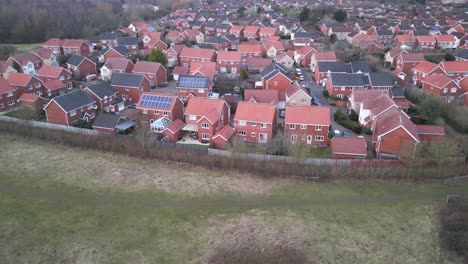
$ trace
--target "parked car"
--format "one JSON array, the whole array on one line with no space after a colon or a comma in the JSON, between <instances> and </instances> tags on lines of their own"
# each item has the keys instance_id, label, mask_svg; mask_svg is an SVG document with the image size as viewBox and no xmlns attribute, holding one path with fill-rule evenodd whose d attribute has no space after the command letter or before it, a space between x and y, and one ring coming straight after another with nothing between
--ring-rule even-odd
<instances>
[{"instance_id":1,"label":"parked car","mask_svg":"<svg viewBox=\"0 0 468 264\"><path fill-rule=\"evenodd\" d=\"M342 134L342 136L346 137L350 137L352 135L347 131L343 131Z\"/></svg>"},{"instance_id":2,"label":"parked car","mask_svg":"<svg viewBox=\"0 0 468 264\"><path fill-rule=\"evenodd\" d=\"M138 105L136 103L132 103L132 104L127 105L127 107L132 109L136 109L136 105Z\"/></svg>"},{"instance_id":3,"label":"parked car","mask_svg":"<svg viewBox=\"0 0 468 264\"><path fill-rule=\"evenodd\" d=\"M335 136L341 136L341 134L340 130L337 129L333 130L334 137Z\"/></svg>"},{"instance_id":4,"label":"parked car","mask_svg":"<svg viewBox=\"0 0 468 264\"><path fill-rule=\"evenodd\" d=\"M279 113L279 117L284 118L285 116L285 110L280 110Z\"/></svg>"}]
</instances>

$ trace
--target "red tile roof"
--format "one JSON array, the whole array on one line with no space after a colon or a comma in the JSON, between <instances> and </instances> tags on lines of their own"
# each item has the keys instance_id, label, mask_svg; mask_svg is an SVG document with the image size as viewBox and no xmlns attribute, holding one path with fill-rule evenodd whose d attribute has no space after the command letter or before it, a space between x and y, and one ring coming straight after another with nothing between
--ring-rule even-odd
<instances>
[{"instance_id":1,"label":"red tile roof","mask_svg":"<svg viewBox=\"0 0 468 264\"><path fill-rule=\"evenodd\" d=\"M332 154L345 154L356 155L367 156L367 152L366 147L367 146L366 139L363 137L334 137L331 142L331 148Z\"/></svg>"},{"instance_id":2,"label":"red tile roof","mask_svg":"<svg viewBox=\"0 0 468 264\"><path fill-rule=\"evenodd\" d=\"M418 134L423 134L436 135L440 135L444 136L445 134L445 130L443 126L437 125L416 125L417 130Z\"/></svg>"},{"instance_id":3,"label":"red tile roof","mask_svg":"<svg viewBox=\"0 0 468 264\"><path fill-rule=\"evenodd\" d=\"M216 63L214 62L191 62L190 67L190 75L197 75L206 76L210 77L211 80L214 80L216 75Z\"/></svg>"},{"instance_id":4,"label":"red tile roof","mask_svg":"<svg viewBox=\"0 0 468 264\"><path fill-rule=\"evenodd\" d=\"M420 142L416 125L412 122L407 115L400 111L390 111L385 113L377 118L376 126L374 130L373 136L373 140L379 137L389 133L394 130L400 127L407 131L410 136L417 142Z\"/></svg>"},{"instance_id":5,"label":"red tile roof","mask_svg":"<svg viewBox=\"0 0 468 264\"><path fill-rule=\"evenodd\" d=\"M264 103L258 103L238 102L235 115L234 120L240 120L251 121L259 123L264 123L273 124L273 122L276 117L276 107L270 104Z\"/></svg>"},{"instance_id":6,"label":"red tile roof","mask_svg":"<svg viewBox=\"0 0 468 264\"><path fill-rule=\"evenodd\" d=\"M190 69L189 67L177 66L175 66L172 73L173 74L185 75L189 73Z\"/></svg>"},{"instance_id":7,"label":"red tile roof","mask_svg":"<svg viewBox=\"0 0 468 264\"><path fill-rule=\"evenodd\" d=\"M285 120L285 124L296 124L315 125L330 126L330 107L326 106L287 106L286 109Z\"/></svg>"},{"instance_id":8,"label":"red tile roof","mask_svg":"<svg viewBox=\"0 0 468 264\"><path fill-rule=\"evenodd\" d=\"M8 82L12 85L22 86L26 86L30 81L32 78L36 78L32 75L21 73L10 73L7 79Z\"/></svg>"},{"instance_id":9,"label":"red tile roof","mask_svg":"<svg viewBox=\"0 0 468 264\"><path fill-rule=\"evenodd\" d=\"M423 83L426 83L430 85L441 89L444 88L452 82L453 82L453 79L449 77L442 74L434 73L428 76L424 81L423 79Z\"/></svg>"},{"instance_id":10,"label":"red tile roof","mask_svg":"<svg viewBox=\"0 0 468 264\"><path fill-rule=\"evenodd\" d=\"M256 33L261 29L257 26L246 26L244 29L244 34L247 33Z\"/></svg>"},{"instance_id":11,"label":"red tile roof","mask_svg":"<svg viewBox=\"0 0 468 264\"><path fill-rule=\"evenodd\" d=\"M243 43L239 45L238 46L238 51L240 51L242 53L257 53L261 54L262 52L260 44L256 43Z\"/></svg>"},{"instance_id":12,"label":"red tile roof","mask_svg":"<svg viewBox=\"0 0 468 264\"><path fill-rule=\"evenodd\" d=\"M214 56L215 52L215 51L211 49L191 48L186 48L188 47L184 48L180 54L180 57L200 58L206 59L210 59Z\"/></svg>"},{"instance_id":13,"label":"red tile roof","mask_svg":"<svg viewBox=\"0 0 468 264\"><path fill-rule=\"evenodd\" d=\"M410 54L404 53L400 55L402 60L402 62L420 62L425 61L424 56L421 54L412 53Z\"/></svg>"},{"instance_id":14,"label":"red tile roof","mask_svg":"<svg viewBox=\"0 0 468 264\"><path fill-rule=\"evenodd\" d=\"M424 61L419 63L412 69L414 70L422 73L429 74L437 68L439 66L436 64L428 61Z\"/></svg>"},{"instance_id":15,"label":"red tile roof","mask_svg":"<svg viewBox=\"0 0 468 264\"><path fill-rule=\"evenodd\" d=\"M468 72L468 61L444 61L439 64L444 71L448 73L453 72L451 73L464 72Z\"/></svg>"},{"instance_id":16,"label":"red tile roof","mask_svg":"<svg viewBox=\"0 0 468 264\"><path fill-rule=\"evenodd\" d=\"M24 93L20 96L19 100L31 102L34 102L38 100L39 98L39 96L35 94L28 93Z\"/></svg>"},{"instance_id":17,"label":"red tile roof","mask_svg":"<svg viewBox=\"0 0 468 264\"><path fill-rule=\"evenodd\" d=\"M244 97L245 101L248 101L253 100L258 103L264 103L275 104L279 102L279 98L278 91L274 90L253 89L245 89L244 92Z\"/></svg>"},{"instance_id":18,"label":"red tile roof","mask_svg":"<svg viewBox=\"0 0 468 264\"><path fill-rule=\"evenodd\" d=\"M394 102L388 95L384 94L380 94L379 96L373 99L365 100L362 103L362 108L365 109L369 110L373 116L377 116L381 114L386 111L393 111L389 109L397 110L397 106Z\"/></svg>"},{"instance_id":19,"label":"red tile roof","mask_svg":"<svg viewBox=\"0 0 468 264\"><path fill-rule=\"evenodd\" d=\"M248 58L247 61L247 66L250 68L264 68L271 64L272 63L272 59L268 58Z\"/></svg>"},{"instance_id":20,"label":"red tile roof","mask_svg":"<svg viewBox=\"0 0 468 264\"><path fill-rule=\"evenodd\" d=\"M436 35L435 38L436 38L438 42L455 42L455 37L452 35Z\"/></svg>"},{"instance_id":21,"label":"red tile roof","mask_svg":"<svg viewBox=\"0 0 468 264\"><path fill-rule=\"evenodd\" d=\"M61 67L55 66L43 65L38 71L37 75L39 76L48 77L58 78L59 76L65 69ZM71 74L70 72L69 74Z\"/></svg>"},{"instance_id":22,"label":"red tile roof","mask_svg":"<svg viewBox=\"0 0 468 264\"><path fill-rule=\"evenodd\" d=\"M259 34L265 34L272 35L276 33L277 31L277 29L272 27L262 27L261 29L260 27Z\"/></svg>"},{"instance_id":23,"label":"red tile roof","mask_svg":"<svg viewBox=\"0 0 468 264\"><path fill-rule=\"evenodd\" d=\"M162 66L161 64L157 62L139 61L134 65L132 72L133 73L153 74L156 74Z\"/></svg>"},{"instance_id":24,"label":"red tile roof","mask_svg":"<svg viewBox=\"0 0 468 264\"><path fill-rule=\"evenodd\" d=\"M41 62L42 60L33 54L31 53L19 53L21 54L17 54L11 57L14 60L19 64L22 66L25 66L28 62L37 63Z\"/></svg>"},{"instance_id":25,"label":"red tile roof","mask_svg":"<svg viewBox=\"0 0 468 264\"><path fill-rule=\"evenodd\" d=\"M41 45L44 47L61 47L62 42L63 41L58 38L52 38L48 40Z\"/></svg>"},{"instance_id":26,"label":"red tile roof","mask_svg":"<svg viewBox=\"0 0 468 264\"><path fill-rule=\"evenodd\" d=\"M185 110L184 115L188 115L205 116L210 110L215 109L218 113L222 113L225 102L224 100L198 97L191 97L188 101L187 106Z\"/></svg>"},{"instance_id":27,"label":"red tile roof","mask_svg":"<svg viewBox=\"0 0 468 264\"><path fill-rule=\"evenodd\" d=\"M356 103L360 103L366 100L372 100L382 95L382 92L377 90L353 90L351 96L355 104Z\"/></svg>"},{"instance_id":28,"label":"red tile roof","mask_svg":"<svg viewBox=\"0 0 468 264\"><path fill-rule=\"evenodd\" d=\"M14 92L16 89L4 79L2 78L0 78L0 94L4 94L10 92Z\"/></svg>"},{"instance_id":29,"label":"red tile roof","mask_svg":"<svg viewBox=\"0 0 468 264\"><path fill-rule=\"evenodd\" d=\"M125 70L128 64L131 64L133 67L133 63L129 60L125 58L108 58L105 63L105 65L108 69L113 70ZM132 66L131 70L133 68Z\"/></svg>"},{"instance_id":30,"label":"red tile roof","mask_svg":"<svg viewBox=\"0 0 468 264\"><path fill-rule=\"evenodd\" d=\"M237 51L220 51L218 52L217 61L234 61L241 62L242 57L242 53Z\"/></svg>"},{"instance_id":31,"label":"red tile roof","mask_svg":"<svg viewBox=\"0 0 468 264\"><path fill-rule=\"evenodd\" d=\"M316 61L337 61L337 58L335 52L317 52L316 54L315 52L315 57Z\"/></svg>"},{"instance_id":32,"label":"red tile roof","mask_svg":"<svg viewBox=\"0 0 468 264\"><path fill-rule=\"evenodd\" d=\"M53 80L45 81L43 84L43 85L47 90L52 91L65 88L67 86L64 83L57 79L51 79Z\"/></svg>"},{"instance_id":33,"label":"red tile roof","mask_svg":"<svg viewBox=\"0 0 468 264\"><path fill-rule=\"evenodd\" d=\"M45 48L41 48L37 49L30 52L43 59L50 59L50 58L52 54L53 53L51 49Z\"/></svg>"},{"instance_id":34,"label":"red tile roof","mask_svg":"<svg viewBox=\"0 0 468 264\"><path fill-rule=\"evenodd\" d=\"M436 38L434 36L428 35L420 35L422 36L417 36L418 43L419 42L436 42Z\"/></svg>"},{"instance_id":35,"label":"red tile roof","mask_svg":"<svg viewBox=\"0 0 468 264\"><path fill-rule=\"evenodd\" d=\"M164 136L168 136L169 135L174 134L180 131L185 125L180 119L177 119L168 126L161 132Z\"/></svg>"},{"instance_id":36,"label":"red tile roof","mask_svg":"<svg viewBox=\"0 0 468 264\"><path fill-rule=\"evenodd\" d=\"M212 138L215 139L219 137L221 137L224 141L228 141L235 133L235 129L228 125L226 125Z\"/></svg>"},{"instance_id":37,"label":"red tile roof","mask_svg":"<svg viewBox=\"0 0 468 264\"><path fill-rule=\"evenodd\" d=\"M311 98L307 91L297 82L293 82L287 90L285 91L285 95L289 98L293 97L297 93L302 91L307 97Z\"/></svg>"}]
</instances>

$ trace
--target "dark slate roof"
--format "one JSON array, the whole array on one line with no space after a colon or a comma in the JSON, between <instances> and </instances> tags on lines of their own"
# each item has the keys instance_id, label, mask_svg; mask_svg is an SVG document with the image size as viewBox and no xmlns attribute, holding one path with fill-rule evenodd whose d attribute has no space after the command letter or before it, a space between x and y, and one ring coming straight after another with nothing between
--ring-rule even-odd
<instances>
[{"instance_id":1,"label":"dark slate roof","mask_svg":"<svg viewBox=\"0 0 468 264\"><path fill-rule=\"evenodd\" d=\"M83 91L81 90L77 90L79 91L72 92L62 95L53 98L52 100L54 101L67 112L83 107L92 103L95 103L95 100Z\"/></svg>"},{"instance_id":2,"label":"dark slate roof","mask_svg":"<svg viewBox=\"0 0 468 264\"><path fill-rule=\"evenodd\" d=\"M388 30L377 30L377 34L380 36L393 35L392 31Z\"/></svg>"},{"instance_id":3,"label":"dark slate roof","mask_svg":"<svg viewBox=\"0 0 468 264\"><path fill-rule=\"evenodd\" d=\"M216 25L216 29L222 29L224 30L228 28L229 26L230 28L230 24L222 23L223 24L218 24Z\"/></svg>"},{"instance_id":4,"label":"dark slate roof","mask_svg":"<svg viewBox=\"0 0 468 264\"><path fill-rule=\"evenodd\" d=\"M287 72L280 64L273 62L262 70L260 73L262 77L263 77L267 80L279 73L281 73L286 76L287 76Z\"/></svg>"},{"instance_id":5,"label":"dark slate roof","mask_svg":"<svg viewBox=\"0 0 468 264\"><path fill-rule=\"evenodd\" d=\"M384 86L389 87L393 86L393 81L391 75L387 72L378 72L374 73L370 73L369 75L371 82L372 85L375 86Z\"/></svg>"},{"instance_id":6,"label":"dark slate roof","mask_svg":"<svg viewBox=\"0 0 468 264\"><path fill-rule=\"evenodd\" d=\"M423 36L430 35L429 32L429 30L418 30L413 32L414 36Z\"/></svg>"},{"instance_id":7,"label":"dark slate roof","mask_svg":"<svg viewBox=\"0 0 468 264\"><path fill-rule=\"evenodd\" d=\"M402 24L398 25L399 29L402 30L411 30L412 29L410 25L400 25Z\"/></svg>"},{"instance_id":8,"label":"dark slate roof","mask_svg":"<svg viewBox=\"0 0 468 264\"><path fill-rule=\"evenodd\" d=\"M188 24L192 26L200 26L205 22L199 21L188 21Z\"/></svg>"},{"instance_id":9,"label":"dark slate roof","mask_svg":"<svg viewBox=\"0 0 468 264\"><path fill-rule=\"evenodd\" d=\"M113 96L113 95L118 92L111 86L109 82L101 82L88 86L87 88L89 89L101 99L103 99L107 96L108 97Z\"/></svg>"},{"instance_id":10,"label":"dark slate roof","mask_svg":"<svg viewBox=\"0 0 468 264\"><path fill-rule=\"evenodd\" d=\"M109 33L102 33L99 37L100 40L115 40L119 37L121 37L122 33L120 32L111 32Z\"/></svg>"},{"instance_id":11,"label":"dark slate roof","mask_svg":"<svg viewBox=\"0 0 468 264\"><path fill-rule=\"evenodd\" d=\"M196 46L198 46L198 48L203 49L207 49L216 50L213 46L213 45L206 43L200 43Z\"/></svg>"},{"instance_id":12,"label":"dark slate roof","mask_svg":"<svg viewBox=\"0 0 468 264\"><path fill-rule=\"evenodd\" d=\"M110 48L102 48L100 52L100 55L104 55L109 49Z\"/></svg>"},{"instance_id":13,"label":"dark slate roof","mask_svg":"<svg viewBox=\"0 0 468 264\"><path fill-rule=\"evenodd\" d=\"M141 83L142 83L144 77L143 75L128 73L116 73L115 75L114 73L111 84L113 86L135 87L139 88Z\"/></svg>"},{"instance_id":14,"label":"dark slate roof","mask_svg":"<svg viewBox=\"0 0 468 264\"><path fill-rule=\"evenodd\" d=\"M221 37L214 36L216 37L211 37L210 39L205 41L205 43L210 43L223 44L227 43L227 40Z\"/></svg>"},{"instance_id":15,"label":"dark slate roof","mask_svg":"<svg viewBox=\"0 0 468 264\"><path fill-rule=\"evenodd\" d=\"M130 54L131 52L127 47L120 45L118 46L113 47L113 49L123 56Z\"/></svg>"},{"instance_id":16,"label":"dark slate roof","mask_svg":"<svg viewBox=\"0 0 468 264\"><path fill-rule=\"evenodd\" d=\"M233 34L231 34L223 36L228 39L228 40L232 42L235 41L239 41L239 37L237 37L237 36Z\"/></svg>"},{"instance_id":17,"label":"dark slate roof","mask_svg":"<svg viewBox=\"0 0 468 264\"><path fill-rule=\"evenodd\" d=\"M138 45L138 38L136 37L121 37L117 39L117 43L120 45L130 46L134 46Z\"/></svg>"},{"instance_id":18,"label":"dark slate roof","mask_svg":"<svg viewBox=\"0 0 468 264\"><path fill-rule=\"evenodd\" d=\"M206 76L202 76L184 75L180 75L177 83L177 87L196 88L208 88L209 80L210 78Z\"/></svg>"},{"instance_id":19,"label":"dark slate roof","mask_svg":"<svg viewBox=\"0 0 468 264\"><path fill-rule=\"evenodd\" d=\"M210 23L206 23L206 27L211 28L216 28L217 23L211 22Z\"/></svg>"},{"instance_id":20,"label":"dark slate roof","mask_svg":"<svg viewBox=\"0 0 468 264\"><path fill-rule=\"evenodd\" d=\"M404 98L405 97L404 92L404 88L400 86L396 85L391 88L392 93L392 97L400 97Z\"/></svg>"},{"instance_id":21,"label":"dark slate roof","mask_svg":"<svg viewBox=\"0 0 468 264\"><path fill-rule=\"evenodd\" d=\"M344 73L331 73L331 77L333 86L359 86L363 87L365 85L362 74Z\"/></svg>"},{"instance_id":22,"label":"dark slate roof","mask_svg":"<svg viewBox=\"0 0 468 264\"><path fill-rule=\"evenodd\" d=\"M118 123L121 117L119 115L111 114L99 113L101 114L98 114L92 126L94 127L98 127L105 128L114 129L115 127Z\"/></svg>"},{"instance_id":23,"label":"dark slate roof","mask_svg":"<svg viewBox=\"0 0 468 264\"><path fill-rule=\"evenodd\" d=\"M340 72L344 73L346 72L350 72L346 64L341 62L318 62L317 65L321 73L322 72L329 72L327 71L334 72Z\"/></svg>"},{"instance_id":24,"label":"dark slate roof","mask_svg":"<svg viewBox=\"0 0 468 264\"><path fill-rule=\"evenodd\" d=\"M84 56L78 55L73 55L67 60L67 64L73 65L75 66L79 66L85 58Z\"/></svg>"},{"instance_id":25,"label":"dark slate roof","mask_svg":"<svg viewBox=\"0 0 468 264\"><path fill-rule=\"evenodd\" d=\"M371 72L371 69L369 65L366 61L352 61L351 64L351 68L353 73L358 73L359 71L362 73L367 73Z\"/></svg>"},{"instance_id":26,"label":"dark slate roof","mask_svg":"<svg viewBox=\"0 0 468 264\"><path fill-rule=\"evenodd\" d=\"M311 38L312 40L313 36L312 33L306 32L297 32L296 34L295 32L294 38Z\"/></svg>"},{"instance_id":27,"label":"dark slate roof","mask_svg":"<svg viewBox=\"0 0 468 264\"><path fill-rule=\"evenodd\" d=\"M456 57L458 57L462 58L466 60L468 60L468 49L461 49L456 55Z\"/></svg>"}]
</instances>

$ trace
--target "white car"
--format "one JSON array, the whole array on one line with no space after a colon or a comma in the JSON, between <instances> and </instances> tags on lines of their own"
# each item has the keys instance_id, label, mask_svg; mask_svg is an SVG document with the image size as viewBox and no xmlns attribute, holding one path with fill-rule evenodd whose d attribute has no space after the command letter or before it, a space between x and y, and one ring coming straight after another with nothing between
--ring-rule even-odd
<instances>
[{"instance_id":1,"label":"white car","mask_svg":"<svg viewBox=\"0 0 468 264\"><path fill-rule=\"evenodd\" d=\"M337 129L333 130L334 137L335 136L341 136L341 134L340 130Z\"/></svg>"}]
</instances>

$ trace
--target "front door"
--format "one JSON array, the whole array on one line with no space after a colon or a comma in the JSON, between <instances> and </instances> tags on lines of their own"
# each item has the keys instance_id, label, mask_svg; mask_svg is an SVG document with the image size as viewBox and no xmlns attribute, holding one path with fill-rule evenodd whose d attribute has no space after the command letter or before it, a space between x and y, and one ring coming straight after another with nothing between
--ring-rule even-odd
<instances>
[{"instance_id":1,"label":"front door","mask_svg":"<svg viewBox=\"0 0 468 264\"><path fill-rule=\"evenodd\" d=\"M311 144L312 142L312 137L313 136L309 135L307 137L307 144Z\"/></svg>"}]
</instances>

